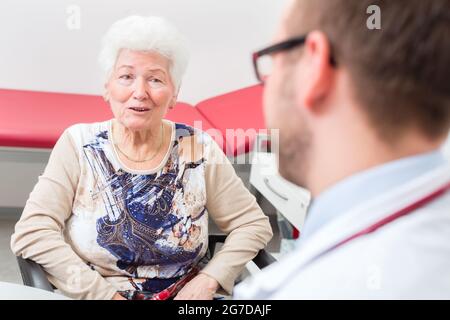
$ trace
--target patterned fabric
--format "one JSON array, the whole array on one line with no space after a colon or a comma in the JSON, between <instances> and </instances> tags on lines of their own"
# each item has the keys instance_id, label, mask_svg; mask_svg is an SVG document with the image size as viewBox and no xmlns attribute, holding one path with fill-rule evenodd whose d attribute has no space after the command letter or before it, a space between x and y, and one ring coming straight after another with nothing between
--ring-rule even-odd
<instances>
[{"instance_id":1,"label":"patterned fabric","mask_svg":"<svg viewBox=\"0 0 450 320\"><path fill-rule=\"evenodd\" d=\"M120 291L119 292L123 297L129 300L169 300L173 299L180 290L191 280L198 274L198 268L194 267L191 271L184 275L185 276L175 278L174 281L171 281L171 284L167 283L165 288L161 288L157 290L146 290L142 291L139 287L135 286L131 278L130 281L136 290L132 290Z\"/></svg>"},{"instance_id":2,"label":"patterned fabric","mask_svg":"<svg viewBox=\"0 0 450 320\"><path fill-rule=\"evenodd\" d=\"M80 155L81 176L73 207L73 214L67 224L66 235L77 253L88 262L93 269L100 267L116 274L128 276L130 281L124 284L123 292L143 291L152 295L165 289L176 283L199 263L205 255L207 248L208 226L208 214L205 207L206 197L204 176L205 170L205 151L212 140L209 136L186 125L173 123L172 144L164 160L154 172L136 172L125 167L121 164L110 140L111 121L99 123L75 125L69 129Z\"/></svg>"}]
</instances>

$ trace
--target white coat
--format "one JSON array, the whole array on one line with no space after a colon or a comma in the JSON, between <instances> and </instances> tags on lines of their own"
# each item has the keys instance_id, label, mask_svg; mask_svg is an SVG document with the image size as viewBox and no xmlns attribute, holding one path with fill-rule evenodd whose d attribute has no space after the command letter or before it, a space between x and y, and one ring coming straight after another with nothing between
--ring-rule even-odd
<instances>
[{"instance_id":1,"label":"white coat","mask_svg":"<svg viewBox=\"0 0 450 320\"><path fill-rule=\"evenodd\" d=\"M319 230L293 252L279 262L268 267L253 277L243 282L235 288L234 299L450 299L450 191L445 193L427 204L369 234L358 238L324 255L310 263L311 260L331 246L392 214L438 189L450 181L450 165L446 164L395 188L386 191L370 201L343 214Z\"/></svg>"}]
</instances>

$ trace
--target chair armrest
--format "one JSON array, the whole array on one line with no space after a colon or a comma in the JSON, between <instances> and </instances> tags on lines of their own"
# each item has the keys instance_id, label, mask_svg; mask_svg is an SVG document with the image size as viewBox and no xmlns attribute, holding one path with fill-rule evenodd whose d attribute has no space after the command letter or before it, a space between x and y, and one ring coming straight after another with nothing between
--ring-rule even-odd
<instances>
[{"instance_id":1,"label":"chair armrest","mask_svg":"<svg viewBox=\"0 0 450 320\"><path fill-rule=\"evenodd\" d=\"M217 243L224 243L226 239L227 236L223 234L212 234L214 235L209 235L208 240L208 250L211 258L214 254Z\"/></svg>"},{"instance_id":2,"label":"chair armrest","mask_svg":"<svg viewBox=\"0 0 450 320\"><path fill-rule=\"evenodd\" d=\"M254 262L259 269L262 269L275 262L276 262L276 260L269 252L264 249L261 249L252 261ZM226 239L227 235L209 235L209 252L211 256L211 258L214 253L215 249L217 243L224 243Z\"/></svg>"},{"instance_id":3,"label":"chair armrest","mask_svg":"<svg viewBox=\"0 0 450 320\"><path fill-rule=\"evenodd\" d=\"M258 252L258 253L252 261L254 262L259 269L262 269L277 261L267 250L263 249Z\"/></svg>"},{"instance_id":4,"label":"chair armrest","mask_svg":"<svg viewBox=\"0 0 450 320\"><path fill-rule=\"evenodd\" d=\"M35 262L29 259L24 259L21 257L17 257L19 267L24 285L41 289L52 292L54 291L53 288L41 266Z\"/></svg>"}]
</instances>

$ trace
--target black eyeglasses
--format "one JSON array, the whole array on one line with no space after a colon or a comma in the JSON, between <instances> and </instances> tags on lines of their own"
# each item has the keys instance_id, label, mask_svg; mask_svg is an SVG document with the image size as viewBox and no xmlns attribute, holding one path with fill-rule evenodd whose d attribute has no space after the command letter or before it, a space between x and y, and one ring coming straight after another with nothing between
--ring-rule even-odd
<instances>
[{"instance_id":1,"label":"black eyeglasses","mask_svg":"<svg viewBox=\"0 0 450 320\"><path fill-rule=\"evenodd\" d=\"M278 52L287 51L304 44L307 38L307 34L303 36L295 37L281 42L270 46L254 53L252 57L255 74L258 81L262 84L264 84L266 78L271 74L272 66L272 55ZM334 58L330 55L330 62L334 67L336 64Z\"/></svg>"}]
</instances>

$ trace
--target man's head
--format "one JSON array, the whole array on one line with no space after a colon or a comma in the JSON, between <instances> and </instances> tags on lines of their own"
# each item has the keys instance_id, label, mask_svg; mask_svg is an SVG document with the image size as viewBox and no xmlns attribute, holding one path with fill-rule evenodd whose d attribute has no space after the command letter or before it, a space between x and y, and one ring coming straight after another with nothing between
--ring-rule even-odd
<instances>
[{"instance_id":1,"label":"man's head","mask_svg":"<svg viewBox=\"0 0 450 320\"><path fill-rule=\"evenodd\" d=\"M306 35L305 43L292 49L273 54L273 69L266 83L264 102L265 114L268 128L280 128L280 173L289 180L312 189L313 193L318 193L331 184L354 172L403 156L424 152L438 147L446 137L450 124L450 26L450 2L446 0L405 0L300 0L292 2L283 20L275 42ZM377 5L381 11L381 29L368 29L367 22L369 15L366 9L371 5Z\"/></svg>"}]
</instances>

